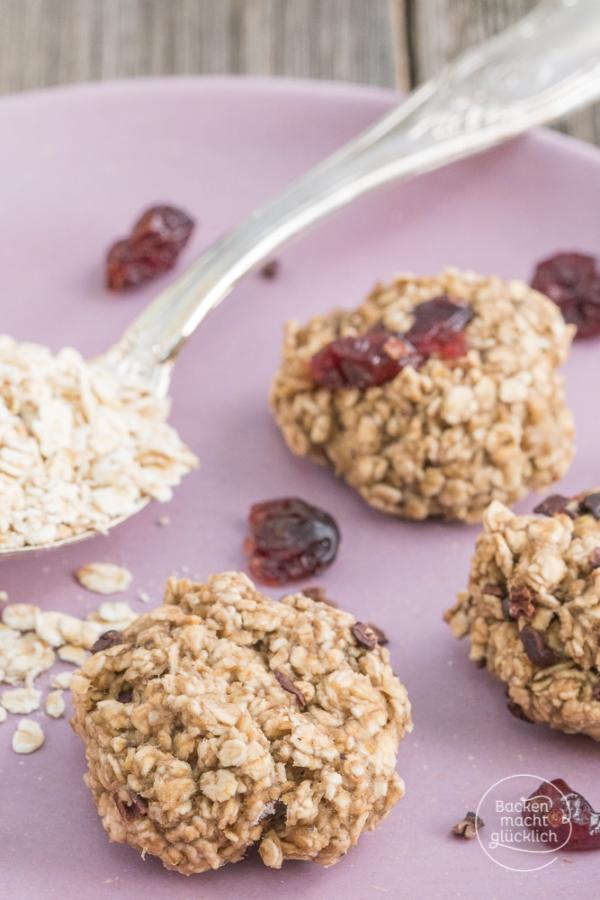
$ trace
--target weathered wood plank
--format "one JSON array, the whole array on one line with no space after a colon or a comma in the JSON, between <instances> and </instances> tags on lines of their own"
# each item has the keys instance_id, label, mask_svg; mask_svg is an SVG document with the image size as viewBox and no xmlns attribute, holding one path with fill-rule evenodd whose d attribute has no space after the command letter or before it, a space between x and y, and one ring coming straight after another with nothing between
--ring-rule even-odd
<instances>
[{"instance_id":1,"label":"weathered wood plank","mask_svg":"<svg viewBox=\"0 0 600 900\"><path fill-rule=\"evenodd\" d=\"M532 7L537 0L0 0L0 93L85 80L149 75L227 72L347 80L389 86L395 81L402 88L428 78L459 51L506 26ZM577 113L566 123L565 130L600 144L600 110ZM398 39L394 58L392 34Z\"/></svg>"},{"instance_id":2,"label":"weathered wood plank","mask_svg":"<svg viewBox=\"0 0 600 900\"><path fill-rule=\"evenodd\" d=\"M163 74L238 72L347 80L380 85L393 85L393 47L386 0L205 0L0 0L0 93L83 80Z\"/></svg>"},{"instance_id":3,"label":"weathered wood plank","mask_svg":"<svg viewBox=\"0 0 600 900\"><path fill-rule=\"evenodd\" d=\"M443 64L467 47L501 30L516 21L536 5L537 0L408 0L408 44L412 52L412 71L417 82L427 79L439 70ZM582 111L560 123L561 129L589 141L600 143L600 105L594 108Z\"/></svg>"}]
</instances>

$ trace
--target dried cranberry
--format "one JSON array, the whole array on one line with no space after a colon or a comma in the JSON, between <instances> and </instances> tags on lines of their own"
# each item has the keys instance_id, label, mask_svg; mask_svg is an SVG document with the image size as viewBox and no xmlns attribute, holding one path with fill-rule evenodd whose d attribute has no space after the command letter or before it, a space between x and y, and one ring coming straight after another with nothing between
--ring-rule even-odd
<instances>
[{"instance_id":1,"label":"dried cranberry","mask_svg":"<svg viewBox=\"0 0 600 900\"><path fill-rule=\"evenodd\" d=\"M250 534L244 545L249 558L249 566L253 577L266 584L278 585L319 573L333 562L336 556L340 539L339 529L335 521L328 513L297 498L282 498L255 504L251 508L249 518Z\"/></svg>"},{"instance_id":2,"label":"dried cranberry","mask_svg":"<svg viewBox=\"0 0 600 900\"><path fill-rule=\"evenodd\" d=\"M442 295L418 305L414 311L415 321L404 337L426 358L432 355L437 355L446 359L454 359L465 355L467 348L464 330L473 317L473 311L470 306L459 304Z\"/></svg>"},{"instance_id":3,"label":"dried cranberry","mask_svg":"<svg viewBox=\"0 0 600 900\"><path fill-rule=\"evenodd\" d=\"M144 283L173 268L181 251L187 243L194 227L194 222L186 213L172 206L160 205L148 209L137 221L129 237L116 242L108 251L106 272L107 286L114 291L120 291Z\"/></svg>"},{"instance_id":4,"label":"dried cranberry","mask_svg":"<svg viewBox=\"0 0 600 900\"><path fill-rule=\"evenodd\" d=\"M534 591L526 585L515 585L510 588L508 596L503 599L503 611L506 619L511 620L517 619L521 616L531 619L535 613L535 603L536 595Z\"/></svg>"},{"instance_id":5,"label":"dried cranberry","mask_svg":"<svg viewBox=\"0 0 600 900\"><path fill-rule=\"evenodd\" d=\"M600 849L600 814L595 812L587 800L580 794L575 791L562 779L555 779L549 782L543 782L527 800L525 806L527 815L526 822L536 833L544 835L549 849L564 849L572 851Z\"/></svg>"},{"instance_id":6,"label":"dried cranberry","mask_svg":"<svg viewBox=\"0 0 600 900\"><path fill-rule=\"evenodd\" d=\"M543 293L555 302L560 308L566 321L577 326L576 336L581 338L600 334L600 271L597 266L597 261L593 256L577 253L559 253L540 262L536 267L532 281L532 287Z\"/></svg>"},{"instance_id":7,"label":"dried cranberry","mask_svg":"<svg viewBox=\"0 0 600 900\"><path fill-rule=\"evenodd\" d=\"M404 341L401 350L398 336L387 330L377 329L356 337L345 337L334 340L312 357L310 365L313 378L320 385L333 389L352 386L362 389L382 384L393 379L408 364L418 365L420 360L413 347Z\"/></svg>"},{"instance_id":8,"label":"dried cranberry","mask_svg":"<svg viewBox=\"0 0 600 900\"><path fill-rule=\"evenodd\" d=\"M445 359L454 359L464 356L468 348L464 330L473 317L472 307L456 303L444 295L417 305L414 311L414 323L406 334L394 333L379 326L360 336L339 338L326 345L310 360L311 373L317 384L333 389L352 387L364 389L391 381L407 364L417 368L433 354Z\"/></svg>"}]
</instances>

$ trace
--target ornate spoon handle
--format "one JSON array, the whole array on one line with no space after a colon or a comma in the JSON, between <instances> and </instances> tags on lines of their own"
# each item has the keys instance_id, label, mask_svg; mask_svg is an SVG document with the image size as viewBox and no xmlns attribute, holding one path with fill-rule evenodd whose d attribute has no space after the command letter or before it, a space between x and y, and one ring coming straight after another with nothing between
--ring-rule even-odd
<instances>
[{"instance_id":1,"label":"ornate spoon handle","mask_svg":"<svg viewBox=\"0 0 600 900\"><path fill-rule=\"evenodd\" d=\"M600 97L600 0L543 0L534 11L510 29L462 55L379 122L303 176L211 246L144 311L109 354L111 361L149 375L161 364L172 360L185 340L245 273L263 261L292 237L364 193L391 180L428 171L490 147L525 130L565 114ZM165 389L168 378L164 367L161 389Z\"/></svg>"}]
</instances>

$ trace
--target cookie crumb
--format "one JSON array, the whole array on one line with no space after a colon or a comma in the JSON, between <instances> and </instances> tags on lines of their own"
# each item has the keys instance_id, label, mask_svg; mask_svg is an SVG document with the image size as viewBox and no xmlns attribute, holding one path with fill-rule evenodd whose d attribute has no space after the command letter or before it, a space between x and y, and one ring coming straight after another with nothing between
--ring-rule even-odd
<instances>
[{"instance_id":1,"label":"cookie crumb","mask_svg":"<svg viewBox=\"0 0 600 900\"><path fill-rule=\"evenodd\" d=\"M471 840L476 836L478 831L484 827L484 823L482 819L477 816L475 812L468 811L463 819L452 827L452 833L456 836L467 840Z\"/></svg>"},{"instance_id":2,"label":"cookie crumb","mask_svg":"<svg viewBox=\"0 0 600 900\"><path fill-rule=\"evenodd\" d=\"M162 527L163 527L167 526L171 524L171 520L170 516L166 515L162 515L157 519L156 524Z\"/></svg>"},{"instance_id":3,"label":"cookie crumb","mask_svg":"<svg viewBox=\"0 0 600 900\"><path fill-rule=\"evenodd\" d=\"M274 258L265 263L259 270L259 275L266 280L273 280L278 277L280 270L280 263L278 259Z\"/></svg>"}]
</instances>

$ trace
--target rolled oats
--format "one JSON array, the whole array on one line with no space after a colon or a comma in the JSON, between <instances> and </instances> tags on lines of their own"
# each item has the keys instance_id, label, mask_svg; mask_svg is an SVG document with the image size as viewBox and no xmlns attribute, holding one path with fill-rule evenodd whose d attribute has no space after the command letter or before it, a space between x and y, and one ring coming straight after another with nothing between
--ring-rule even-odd
<instances>
[{"instance_id":1,"label":"rolled oats","mask_svg":"<svg viewBox=\"0 0 600 900\"><path fill-rule=\"evenodd\" d=\"M36 751L44 744L45 738L44 733L40 725L36 721L27 719L21 719L12 737L12 749L19 754L29 754Z\"/></svg>"},{"instance_id":2,"label":"rolled oats","mask_svg":"<svg viewBox=\"0 0 600 900\"><path fill-rule=\"evenodd\" d=\"M47 715L53 718L60 718L64 715L66 708L63 691L59 689L48 693L45 703L45 711Z\"/></svg>"},{"instance_id":3,"label":"rolled oats","mask_svg":"<svg viewBox=\"0 0 600 900\"><path fill-rule=\"evenodd\" d=\"M132 575L126 568L110 563L91 563L81 567L75 572L75 576L79 583L89 591L101 594L108 595L125 591L131 583Z\"/></svg>"},{"instance_id":4,"label":"rolled oats","mask_svg":"<svg viewBox=\"0 0 600 900\"><path fill-rule=\"evenodd\" d=\"M12 603L4 607L2 613L2 620L4 624L11 628L21 631L30 631L35 629L36 616L39 611L39 607L26 603Z\"/></svg>"},{"instance_id":5,"label":"rolled oats","mask_svg":"<svg viewBox=\"0 0 600 900\"><path fill-rule=\"evenodd\" d=\"M7 710L2 707L0 707L0 724L1 724L6 721L7 715Z\"/></svg>"},{"instance_id":6,"label":"rolled oats","mask_svg":"<svg viewBox=\"0 0 600 900\"><path fill-rule=\"evenodd\" d=\"M326 866L337 862L366 829L374 828L403 794L403 783L394 771L398 742L412 727L407 693L390 668L388 652L374 643L372 650L358 644L352 632L353 616L298 593L276 603L261 595L245 575L227 572L201 584L171 578L167 586L164 605L140 617L113 641L105 641L73 677L74 727L85 743L88 768L86 779L109 837L160 857L165 866L189 875L239 860L256 841L264 864L278 868L285 859L312 859Z\"/></svg>"},{"instance_id":7,"label":"rolled oats","mask_svg":"<svg viewBox=\"0 0 600 900\"><path fill-rule=\"evenodd\" d=\"M0 697L0 703L8 712L16 714L27 714L40 708L41 692L31 687L22 687L4 691Z\"/></svg>"},{"instance_id":8,"label":"rolled oats","mask_svg":"<svg viewBox=\"0 0 600 900\"><path fill-rule=\"evenodd\" d=\"M470 636L470 658L506 683L509 710L519 717L570 733L583 733L600 741L600 570L593 565L594 550L600 547L600 520L584 510L575 516L564 503L540 504L543 515L515 515L501 503L491 503L484 516L483 531L477 541L467 590L460 593L457 602L446 614L446 619L456 637Z\"/></svg>"},{"instance_id":9,"label":"rolled oats","mask_svg":"<svg viewBox=\"0 0 600 900\"><path fill-rule=\"evenodd\" d=\"M60 660L64 662L70 663L79 667L84 663L88 656L88 652L82 647L70 644L66 644L57 649L57 654Z\"/></svg>"},{"instance_id":10,"label":"rolled oats","mask_svg":"<svg viewBox=\"0 0 600 900\"><path fill-rule=\"evenodd\" d=\"M120 381L100 363L86 363L74 349L64 349L54 356L47 348L31 343L18 343L9 336L0 336L0 420L3 426L0 447L0 547L6 549L58 541L90 531L104 531L116 520L134 513L146 499L170 500L172 489L198 462L167 422L170 401L156 397L142 384Z\"/></svg>"},{"instance_id":11,"label":"rolled oats","mask_svg":"<svg viewBox=\"0 0 600 900\"><path fill-rule=\"evenodd\" d=\"M71 683L73 676L72 672L65 671L56 674L53 678L51 683L53 688L57 688L62 690L66 690L70 689Z\"/></svg>"},{"instance_id":12,"label":"rolled oats","mask_svg":"<svg viewBox=\"0 0 600 900\"><path fill-rule=\"evenodd\" d=\"M540 489L563 475L573 456L573 419L564 399L563 380L557 371L567 355L573 334L555 304L523 283L448 270L437 277L400 276L389 286L378 286L357 310L315 317L305 327L293 322L287 326L282 363L271 392L271 404L278 424L292 453L329 465L374 506L388 513L418 519L434 516L476 521L493 499L511 503L533 488ZM466 328L469 349L463 359L446 361L431 356L418 370L408 364L392 381L360 391L355 388L332 390L313 383L309 360L334 338L363 334L381 323L391 331L404 331L410 326L415 305L444 294L471 305L475 315Z\"/></svg>"}]
</instances>

